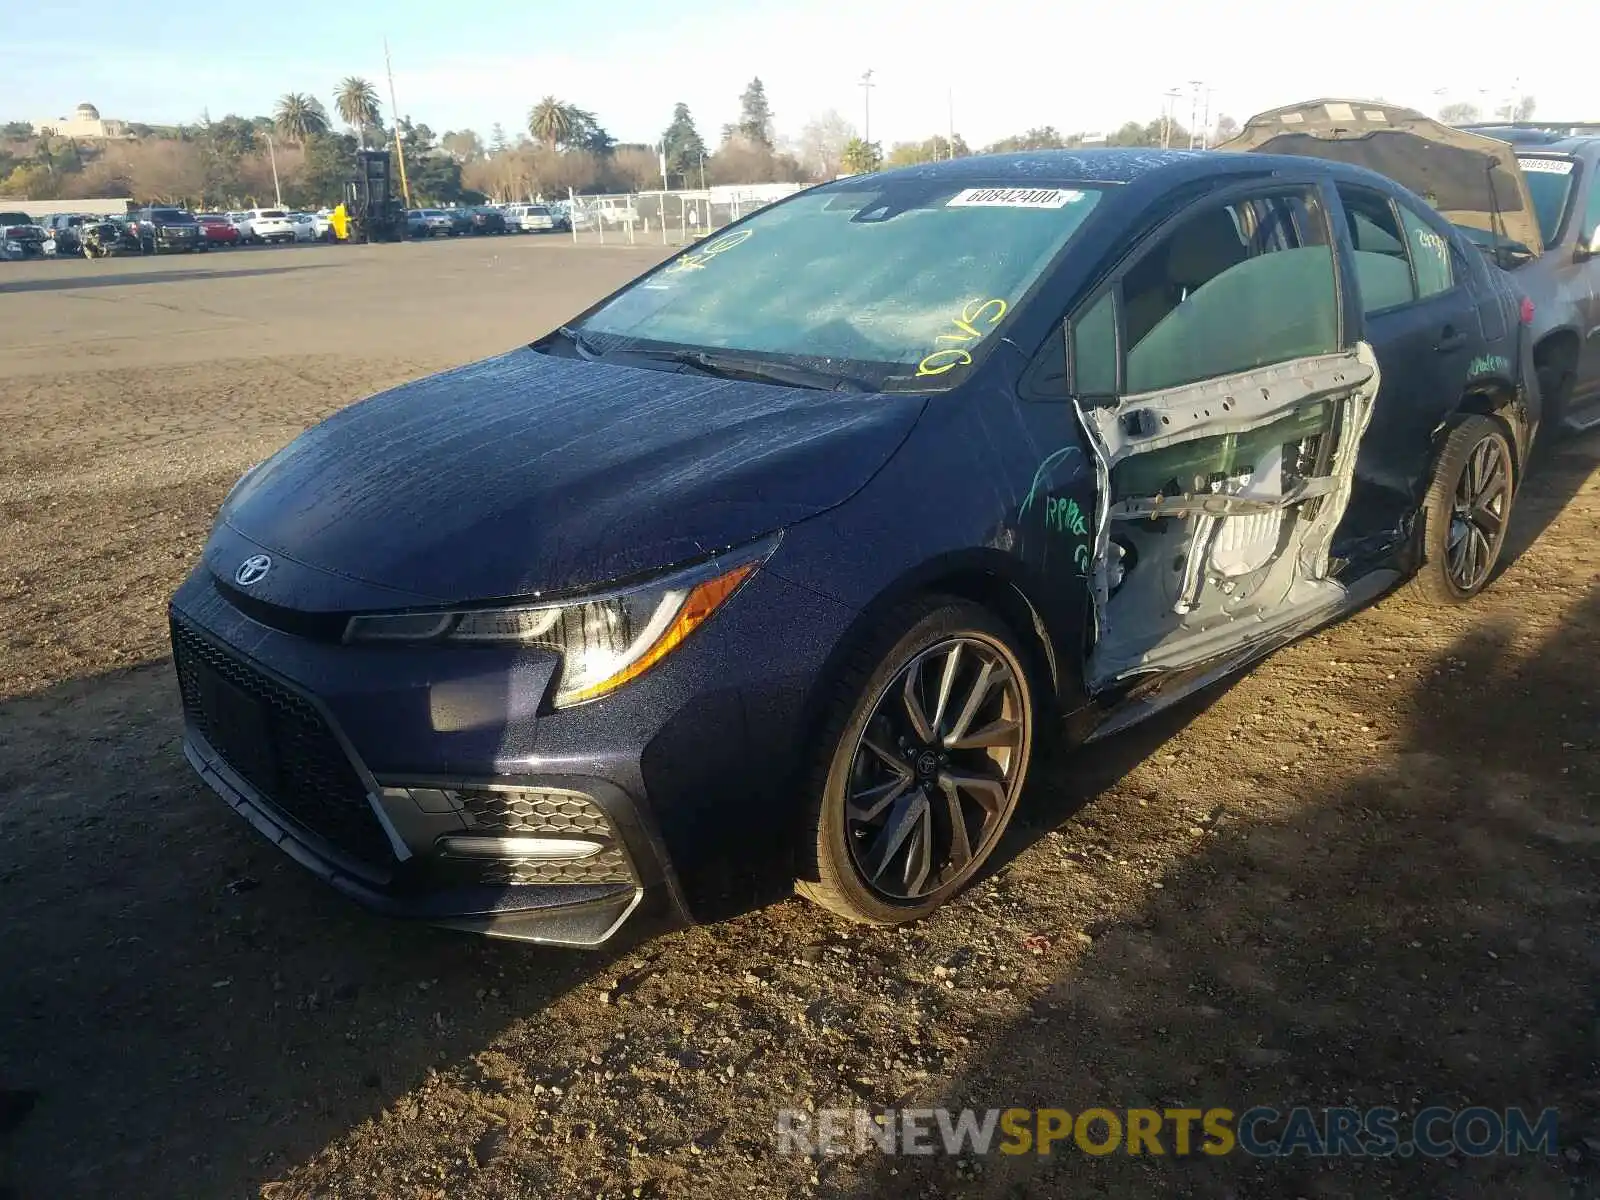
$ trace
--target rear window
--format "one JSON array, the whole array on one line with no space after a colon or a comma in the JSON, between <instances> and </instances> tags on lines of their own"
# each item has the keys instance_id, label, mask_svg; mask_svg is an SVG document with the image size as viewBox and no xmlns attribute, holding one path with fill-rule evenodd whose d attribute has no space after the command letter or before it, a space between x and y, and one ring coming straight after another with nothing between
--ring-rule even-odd
<instances>
[{"instance_id":1,"label":"rear window","mask_svg":"<svg viewBox=\"0 0 1600 1200\"><path fill-rule=\"evenodd\" d=\"M260 218L283 219L286 214L280 210L264 210L258 214Z\"/></svg>"},{"instance_id":2,"label":"rear window","mask_svg":"<svg viewBox=\"0 0 1600 1200\"><path fill-rule=\"evenodd\" d=\"M1542 238L1547 245L1554 241L1561 225L1571 193L1575 161L1569 158L1552 156L1529 156L1517 158L1519 165L1527 181L1536 212Z\"/></svg>"},{"instance_id":3,"label":"rear window","mask_svg":"<svg viewBox=\"0 0 1600 1200\"><path fill-rule=\"evenodd\" d=\"M193 223L194 219L189 213L176 209L165 208L152 210L151 219L169 223Z\"/></svg>"},{"instance_id":4,"label":"rear window","mask_svg":"<svg viewBox=\"0 0 1600 1200\"><path fill-rule=\"evenodd\" d=\"M0 212L0 223L9 224L32 224L32 218L23 213L17 212Z\"/></svg>"},{"instance_id":5,"label":"rear window","mask_svg":"<svg viewBox=\"0 0 1600 1200\"><path fill-rule=\"evenodd\" d=\"M540 215L547 216L551 215L551 210L546 207L540 206L531 206L525 211L531 215Z\"/></svg>"}]
</instances>

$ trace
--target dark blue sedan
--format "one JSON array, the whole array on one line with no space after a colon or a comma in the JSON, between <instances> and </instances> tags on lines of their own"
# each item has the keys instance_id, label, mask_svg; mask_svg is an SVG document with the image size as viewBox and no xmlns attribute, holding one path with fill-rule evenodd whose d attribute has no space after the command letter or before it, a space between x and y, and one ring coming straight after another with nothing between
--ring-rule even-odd
<instances>
[{"instance_id":1,"label":"dark blue sedan","mask_svg":"<svg viewBox=\"0 0 1600 1200\"><path fill-rule=\"evenodd\" d=\"M1084 742L1128 725L1409 579L1432 602L1464 602L1489 582L1537 421L1524 303L1485 255L1413 194L1361 168L1279 155L1107 151L979 157L845 179L803 192L688 248L534 345L391 390L341 411L247 473L226 500L199 565L171 602L171 629L191 763L214 789L282 849L345 893L382 911L512 938L595 945L631 918L702 919L751 881L775 879L850 919L885 924L922 917L979 873L1024 795L1030 759L1048 736Z\"/></svg>"}]
</instances>

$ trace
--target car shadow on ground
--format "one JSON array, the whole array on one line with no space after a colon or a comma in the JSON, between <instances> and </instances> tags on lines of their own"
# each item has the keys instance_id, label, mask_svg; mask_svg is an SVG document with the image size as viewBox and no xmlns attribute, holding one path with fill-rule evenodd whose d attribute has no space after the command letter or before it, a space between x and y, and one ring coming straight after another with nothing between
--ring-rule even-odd
<instances>
[{"instance_id":1,"label":"car shadow on ground","mask_svg":"<svg viewBox=\"0 0 1600 1200\"><path fill-rule=\"evenodd\" d=\"M296 265L213 270L192 269L86 275L63 275L58 277L29 279L6 282L0 281L0 295L38 292L112 287L258 276L323 269L331 264L306 263Z\"/></svg>"},{"instance_id":2,"label":"car shadow on ground","mask_svg":"<svg viewBox=\"0 0 1600 1200\"><path fill-rule=\"evenodd\" d=\"M1593 826L1600 771L1593 679L1600 673L1600 589L1574 604L1566 625L1530 652L1517 648L1514 624L1479 629L1440 654L1402 710L1404 737L1352 783L1330 792L1313 775L1298 780L1296 801L1266 818L1252 813L1247 782L1215 781L1223 809L1193 852L1166 873L1143 906L1090 933L1023 1019L995 1029L948 1088L917 1102L952 1107L1154 1108L1388 1106L1413 1115L1424 1106L1560 1109L1558 1156L1355 1159L1176 1156L1170 1124L1161 1137L1165 1155L1087 1154L1067 1138L1049 1155L868 1159L866 1186L850 1171L824 1193L879 1197L1096 1195L1126 1197L1594 1196L1600 1177L1600 1016L1594 993L1600 840Z\"/></svg>"},{"instance_id":3,"label":"car shadow on ground","mask_svg":"<svg viewBox=\"0 0 1600 1200\"><path fill-rule=\"evenodd\" d=\"M157 663L56 686L0 705L0 901L7 916L0 926L0 1109L19 1107L13 1130L0 1129L0 1181L22 1197L128 1195L131 1180L140 1195L236 1195L240 1186L301 1160L421 1085L432 1068L472 1057L514 1018L535 1013L627 952L624 943L593 952L570 952L495 941L370 916L323 886L260 837L193 779L179 747L179 716L170 663ZM70 729L94 747L72 746Z\"/></svg>"}]
</instances>

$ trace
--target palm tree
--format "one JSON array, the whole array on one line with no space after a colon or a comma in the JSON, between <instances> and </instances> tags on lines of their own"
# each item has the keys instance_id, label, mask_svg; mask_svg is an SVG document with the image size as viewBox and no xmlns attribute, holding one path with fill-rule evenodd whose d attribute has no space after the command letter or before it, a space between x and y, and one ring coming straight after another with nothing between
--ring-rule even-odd
<instances>
[{"instance_id":1,"label":"palm tree","mask_svg":"<svg viewBox=\"0 0 1600 1200\"><path fill-rule=\"evenodd\" d=\"M313 135L326 131L328 123L325 111L316 99L303 93L287 93L280 98L274 113L274 125L276 130L285 140L298 143L303 142Z\"/></svg>"},{"instance_id":2,"label":"palm tree","mask_svg":"<svg viewBox=\"0 0 1600 1200\"><path fill-rule=\"evenodd\" d=\"M558 145L567 141L573 133L573 111L571 106L561 103L556 97L547 95L529 112L528 127L530 135L546 144L548 149L554 150Z\"/></svg>"},{"instance_id":3,"label":"palm tree","mask_svg":"<svg viewBox=\"0 0 1600 1200\"><path fill-rule=\"evenodd\" d=\"M362 77L351 76L343 79L335 90L334 96L336 108L342 120L355 130L364 145L365 132L369 127L381 125L381 115L378 94L373 84Z\"/></svg>"}]
</instances>

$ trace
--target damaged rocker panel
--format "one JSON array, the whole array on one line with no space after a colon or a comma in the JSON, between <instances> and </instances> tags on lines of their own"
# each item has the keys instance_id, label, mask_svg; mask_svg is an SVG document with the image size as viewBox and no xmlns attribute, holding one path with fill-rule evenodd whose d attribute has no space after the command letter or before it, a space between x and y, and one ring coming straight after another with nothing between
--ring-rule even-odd
<instances>
[{"instance_id":1,"label":"damaged rocker panel","mask_svg":"<svg viewBox=\"0 0 1600 1200\"><path fill-rule=\"evenodd\" d=\"M1318 355L1160 391L1122 397L1112 406L1077 409L1096 459L1099 500L1090 584L1096 636L1085 668L1092 692L1143 673L1186 668L1232 653L1344 606L1346 588L1330 577L1330 545L1350 498L1356 457L1379 387L1379 368L1371 347L1363 343L1348 351Z\"/></svg>"}]
</instances>

